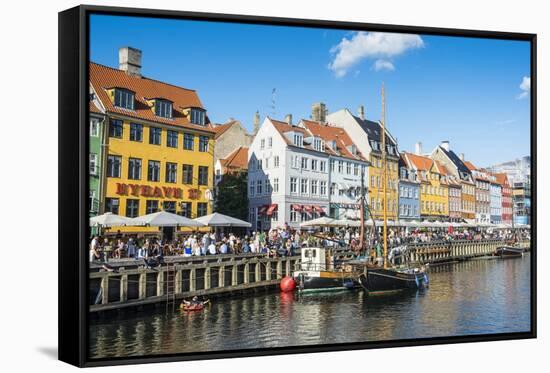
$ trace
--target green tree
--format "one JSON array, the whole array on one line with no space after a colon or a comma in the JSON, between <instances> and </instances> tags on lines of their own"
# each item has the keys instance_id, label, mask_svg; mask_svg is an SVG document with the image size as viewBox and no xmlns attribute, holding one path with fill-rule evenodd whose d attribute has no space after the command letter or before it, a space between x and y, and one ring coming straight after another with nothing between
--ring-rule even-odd
<instances>
[{"instance_id":1,"label":"green tree","mask_svg":"<svg viewBox=\"0 0 550 373\"><path fill-rule=\"evenodd\" d=\"M217 186L217 192L215 204L215 211L223 214L247 221L248 221L247 173L245 172L241 172L237 173L231 173L225 174Z\"/></svg>"}]
</instances>

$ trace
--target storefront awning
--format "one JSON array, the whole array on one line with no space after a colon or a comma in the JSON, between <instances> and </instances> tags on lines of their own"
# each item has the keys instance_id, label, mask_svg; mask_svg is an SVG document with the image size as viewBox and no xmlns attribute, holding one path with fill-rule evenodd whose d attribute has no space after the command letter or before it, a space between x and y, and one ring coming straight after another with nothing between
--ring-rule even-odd
<instances>
[{"instance_id":1,"label":"storefront awning","mask_svg":"<svg viewBox=\"0 0 550 373\"><path fill-rule=\"evenodd\" d=\"M271 204L267 210L267 215L270 216L274 213L273 212L277 211L278 207L278 205L276 204Z\"/></svg>"},{"instance_id":2,"label":"storefront awning","mask_svg":"<svg viewBox=\"0 0 550 373\"><path fill-rule=\"evenodd\" d=\"M310 213L313 211L313 206L308 205L304 205L303 208L304 211Z\"/></svg>"},{"instance_id":3,"label":"storefront awning","mask_svg":"<svg viewBox=\"0 0 550 373\"><path fill-rule=\"evenodd\" d=\"M301 210L302 212L302 206L297 204L292 204L291 207L292 210L300 212Z\"/></svg>"},{"instance_id":4,"label":"storefront awning","mask_svg":"<svg viewBox=\"0 0 550 373\"><path fill-rule=\"evenodd\" d=\"M320 206L313 206L314 210L319 213L325 213L324 209Z\"/></svg>"},{"instance_id":5,"label":"storefront awning","mask_svg":"<svg viewBox=\"0 0 550 373\"><path fill-rule=\"evenodd\" d=\"M258 212L258 215L262 215L265 214L269 206L268 205L265 205L261 206Z\"/></svg>"}]
</instances>

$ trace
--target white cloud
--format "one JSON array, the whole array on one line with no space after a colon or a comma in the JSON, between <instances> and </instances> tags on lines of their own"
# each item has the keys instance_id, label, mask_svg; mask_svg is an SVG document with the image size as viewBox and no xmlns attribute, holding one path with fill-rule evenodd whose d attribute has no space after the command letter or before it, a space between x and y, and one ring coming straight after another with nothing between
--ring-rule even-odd
<instances>
[{"instance_id":1,"label":"white cloud","mask_svg":"<svg viewBox=\"0 0 550 373\"><path fill-rule=\"evenodd\" d=\"M530 77L524 76L520 85L519 86L522 92L515 98L519 99L517 100L522 99L528 96L531 88L531 81Z\"/></svg>"},{"instance_id":2,"label":"white cloud","mask_svg":"<svg viewBox=\"0 0 550 373\"><path fill-rule=\"evenodd\" d=\"M350 68L364 59L376 59L386 62L381 69L387 69L391 65L393 69L395 68L389 59L399 56L412 49L416 49L424 47L424 42L420 36L415 34L382 33L378 32L357 32L351 34L351 36L343 38L340 43L331 48L330 52L334 55L333 60L329 63L328 68L333 71L337 77L341 77L345 76ZM376 62L374 67L376 68Z\"/></svg>"},{"instance_id":3,"label":"white cloud","mask_svg":"<svg viewBox=\"0 0 550 373\"><path fill-rule=\"evenodd\" d=\"M377 71L385 70L386 71L391 71L395 70L395 67L392 62L391 62L387 60L379 59L377 60L376 60L373 66L374 70Z\"/></svg>"}]
</instances>

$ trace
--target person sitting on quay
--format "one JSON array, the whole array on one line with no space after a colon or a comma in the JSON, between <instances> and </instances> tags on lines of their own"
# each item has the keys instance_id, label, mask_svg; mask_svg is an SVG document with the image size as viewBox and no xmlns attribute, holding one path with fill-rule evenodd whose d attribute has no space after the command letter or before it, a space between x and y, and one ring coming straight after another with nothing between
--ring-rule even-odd
<instances>
[{"instance_id":1,"label":"person sitting on quay","mask_svg":"<svg viewBox=\"0 0 550 373\"><path fill-rule=\"evenodd\" d=\"M217 253L216 250L216 246L214 242L212 240L211 242L207 249L207 254L210 255L215 255Z\"/></svg>"},{"instance_id":2,"label":"person sitting on quay","mask_svg":"<svg viewBox=\"0 0 550 373\"><path fill-rule=\"evenodd\" d=\"M114 252L114 258L119 259L121 259L123 254L125 250L125 244L121 237L117 241L116 248Z\"/></svg>"},{"instance_id":3,"label":"person sitting on quay","mask_svg":"<svg viewBox=\"0 0 550 373\"><path fill-rule=\"evenodd\" d=\"M228 252L228 247L227 243L225 239L223 239L219 249L220 254L227 254Z\"/></svg>"}]
</instances>

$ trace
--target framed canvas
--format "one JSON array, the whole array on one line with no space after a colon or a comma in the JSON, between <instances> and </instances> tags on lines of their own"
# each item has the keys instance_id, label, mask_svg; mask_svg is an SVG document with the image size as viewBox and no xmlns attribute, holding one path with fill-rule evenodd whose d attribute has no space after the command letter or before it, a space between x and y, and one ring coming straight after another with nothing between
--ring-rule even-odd
<instances>
[{"instance_id":1,"label":"framed canvas","mask_svg":"<svg viewBox=\"0 0 550 373\"><path fill-rule=\"evenodd\" d=\"M536 338L536 35L530 34L126 8L80 6L59 13L59 359L81 367L438 344Z\"/></svg>"}]
</instances>

